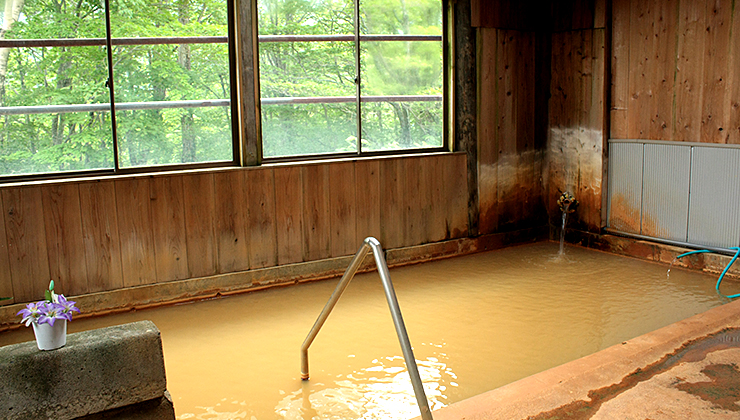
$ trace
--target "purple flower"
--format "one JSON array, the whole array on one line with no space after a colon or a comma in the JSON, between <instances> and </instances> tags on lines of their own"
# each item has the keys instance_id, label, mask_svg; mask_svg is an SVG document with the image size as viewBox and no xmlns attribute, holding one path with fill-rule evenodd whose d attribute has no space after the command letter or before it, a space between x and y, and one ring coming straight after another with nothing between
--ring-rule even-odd
<instances>
[{"instance_id":1,"label":"purple flower","mask_svg":"<svg viewBox=\"0 0 740 420\"><path fill-rule=\"evenodd\" d=\"M51 301L44 300L37 302L27 304L26 308L21 310L16 314L24 316L21 322L28 326L32 323L36 323L41 324L46 323L53 326L56 320L61 319L71 321L74 312L80 313L80 309L75 306L76 302L67 300L64 296L53 293L53 282L50 286L51 291L50 295L52 299Z\"/></svg>"},{"instance_id":2,"label":"purple flower","mask_svg":"<svg viewBox=\"0 0 740 420\"><path fill-rule=\"evenodd\" d=\"M25 323L27 327L33 322L37 322L40 317L45 310L46 303L47 302L43 301L36 302L27 304L26 308L18 312L17 315L22 315L23 317L21 323Z\"/></svg>"},{"instance_id":3,"label":"purple flower","mask_svg":"<svg viewBox=\"0 0 740 420\"><path fill-rule=\"evenodd\" d=\"M76 301L69 301L62 295L57 295L57 303L62 309L62 313L68 316L67 320L71 321L72 317L72 312L76 312L78 313L81 311L75 305Z\"/></svg>"},{"instance_id":4,"label":"purple flower","mask_svg":"<svg viewBox=\"0 0 740 420\"><path fill-rule=\"evenodd\" d=\"M64 319L71 320L71 314L63 314L64 307L58 304L54 303L47 303L45 309L41 314L38 320L39 324L47 323L53 326L55 321L58 319Z\"/></svg>"}]
</instances>

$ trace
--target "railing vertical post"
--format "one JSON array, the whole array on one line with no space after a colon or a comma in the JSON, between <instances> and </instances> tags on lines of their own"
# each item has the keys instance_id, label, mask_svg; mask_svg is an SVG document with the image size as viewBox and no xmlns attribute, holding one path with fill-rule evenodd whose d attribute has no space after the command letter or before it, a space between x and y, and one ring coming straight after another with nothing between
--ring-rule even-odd
<instances>
[{"instance_id":1,"label":"railing vertical post","mask_svg":"<svg viewBox=\"0 0 740 420\"><path fill-rule=\"evenodd\" d=\"M362 246L357 252L305 340L301 348L301 378L306 381L309 377L308 368L308 349L339 299L358 269L367 253L372 250L391 313L394 324L420 412L422 420L433 420L413 352L390 276L381 245L378 240L372 237L368 237L364 241Z\"/></svg>"}]
</instances>

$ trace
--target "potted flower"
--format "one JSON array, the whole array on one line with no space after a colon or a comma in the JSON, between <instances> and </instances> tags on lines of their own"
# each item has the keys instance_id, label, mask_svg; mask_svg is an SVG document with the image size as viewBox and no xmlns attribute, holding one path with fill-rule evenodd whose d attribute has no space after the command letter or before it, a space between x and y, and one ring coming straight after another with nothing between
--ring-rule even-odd
<instances>
[{"instance_id":1,"label":"potted flower","mask_svg":"<svg viewBox=\"0 0 740 420\"><path fill-rule=\"evenodd\" d=\"M63 295L59 295L54 292L54 281L52 280L49 285L49 289L45 291L45 300L27 304L26 308L21 310L16 314L24 316L20 323L25 323L26 326L33 325L37 345L40 350L51 350L59 348L66 344L67 321L71 321L73 312L80 312L73 301L68 301Z\"/></svg>"}]
</instances>

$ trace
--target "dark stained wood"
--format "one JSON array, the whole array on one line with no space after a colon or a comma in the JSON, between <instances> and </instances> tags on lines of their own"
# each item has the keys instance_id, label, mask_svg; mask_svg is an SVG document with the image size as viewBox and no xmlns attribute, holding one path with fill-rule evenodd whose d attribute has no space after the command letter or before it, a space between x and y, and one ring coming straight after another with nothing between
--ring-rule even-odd
<instances>
[{"instance_id":1,"label":"dark stained wood","mask_svg":"<svg viewBox=\"0 0 740 420\"><path fill-rule=\"evenodd\" d=\"M275 187L277 256L279 265L294 263L303 261L303 186L301 178L302 168L295 166L275 167Z\"/></svg>"},{"instance_id":2,"label":"dark stained wood","mask_svg":"<svg viewBox=\"0 0 740 420\"><path fill-rule=\"evenodd\" d=\"M380 162L376 159L369 159L367 160L358 160L355 165L356 195L356 237L358 241L361 241L368 237L374 237L379 240L381 239L381 204L380 181ZM359 242L357 245L359 249Z\"/></svg>"},{"instance_id":3,"label":"dark stained wood","mask_svg":"<svg viewBox=\"0 0 740 420\"><path fill-rule=\"evenodd\" d=\"M257 42L257 19L256 10L253 6L253 0L237 0L233 3L238 29L238 38L236 53L237 67L239 68L237 85L239 101L235 101L238 106L238 117L242 147L236 153L243 166L255 166L261 163L263 155L260 127L259 110L260 105L257 79L258 59L255 46ZM238 118L235 112L233 117Z\"/></svg>"},{"instance_id":4,"label":"dark stained wood","mask_svg":"<svg viewBox=\"0 0 740 420\"><path fill-rule=\"evenodd\" d=\"M157 277L158 281L165 281L185 279L189 277L184 204L182 177L178 176L161 176L150 179L150 193L151 211L153 223L153 235Z\"/></svg>"},{"instance_id":5,"label":"dark stained wood","mask_svg":"<svg viewBox=\"0 0 740 420\"><path fill-rule=\"evenodd\" d=\"M362 238L357 238L357 221L356 200L357 183L355 173L355 162L342 162L329 164L330 194L330 213L331 239L331 256L336 257L354 254L360 246Z\"/></svg>"},{"instance_id":6,"label":"dark stained wood","mask_svg":"<svg viewBox=\"0 0 740 420\"><path fill-rule=\"evenodd\" d=\"M218 256L218 273L230 273L249 269L249 244L247 230L247 217L248 209L247 194L245 182L245 175L243 170L233 170L214 174L216 227L216 240Z\"/></svg>"},{"instance_id":7,"label":"dark stained wood","mask_svg":"<svg viewBox=\"0 0 740 420\"><path fill-rule=\"evenodd\" d=\"M10 277L12 281L13 296L16 302L27 302L42 299L50 281L50 276L41 191L41 187L13 187L2 189L2 196L10 270Z\"/></svg>"},{"instance_id":8,"label":"dark stained wood","mask_svg":"<svg viewBox=\"0 0 740 420\"><path fill-rule=\"evenodd\" d=\"M302 168L303 196L303 207L304 213L303 224L304 230L303 239L304 261L309 261L331 257L330 197L329 170L327 165L309 165Z\"/></svg>"},{"instance_id":9,"label":"dark stained wood","mask_svg":"<svg viewBox=\"0 0 740 420\"><path fill-rule=\"evenodd\" d=\"M422 218L422 209L429 198L422 196L420 189L420 160L417 158L400 159L401 168L400 172L402 181L401 186L404 190L403 197L403 219L405 220L403 232L403 246L410 246L422 243L425 232L425 222Z\"/></svg>"},{"instance_id":10,"label":"dark stained wood","mask_svg":"<svg viewBox=\"0 0 740 420\"><path fill-rule=\"evenodd\" d=\"M95 292L118 289L124 287L116 199L116 191L114 181L95 181L79 184L81 218L87 269L87 281L90 292Z\"/></svg>"},{"instance_id":11,"label":"dark stained wood","mask_svg":"<svg viewBox=\"0 0 740 420\"><path fill-rule=\"evenodd\" d=\"M610 131L610 138L623 139L628 138L629 128L628 107L630 103L630 85L629 81L630 71L630 28L631 16L629 0L612 0L612 31L611 84Z\"/></svg>"},{"instance_id":12,"label":"dark stained wood","mask_svg":"<svg viewBox=\"0 0 740 420\"><path fill-rule=\"evenodd\" d=\"M274 173L272 169L254 169L246 172L247 176L246 182L247 184L249 208L247 229L249 238L250 268L259 268L277 265L277 248L275 214L275 192Z\"/></svg>"},{"instance_id":13,"label":"dark stained wood","mask_svg":"<svg viewBox=\"0 0 740 420\"><path fill-rule=\"evenodd\" d=\"M116 199L118 216L121 256L124 286L129 287L157 282L156 270L155 247L151 214L149 178L132 178L130 179L119 179L115 181Z\"/></svg>"},{"instance_id":14,"label":"dark stained wood","mask_svg":"<svg viewBox=\"0 0 740 420\"><path fill-rule=\"evenodd\" d=\"M13 297L13 290L10 267L8 250L8 246L5 223L5 212L4 210L0 212L0 297L10 298ZM9 299L0 301L0 306L15 303L15 299ZM2 194L0 194L0 210L4 209L2 202Z\"/></svg>"},{"instance_id":15,"label":"dark stained wood","mask_svg":"<svg viewBox=\"0 0 740 420\"><path fill-rule=\"evenodd\" d=\"M61 293L68 295L79 295L89 292L84 241L83 241L80 205L80 197L78 184L70 183L42 186L42 199L44 211L45 227L48 250L50 274L57 284L55 288Z\"/></svg>"},{"instance_id":16,"label":"dark stained wood","mask_svg":"<svg viewBox=\"0 0 740 420\"><path fill-rule=\"evenodd\" d=\"M185 235L187 246L187 258L189 277L200 277L213 275L217 273L218 251L216 241L215 226L216 220L214 175L210 173L203 173L199 174L187 175L182 177L183 191L183 202L185 222Z\"/></svg>"},{"instance_id":17,"label":"dark stained wood","mask_svg":"<svg viewBox=\"0 0 740 420\"><path fill-rule=\"evenodd\" d=\"M403 244L405 227L404 212L404 191L402 186L403 178L403 174L399 157L380 160L380 183L381 201L380 216L381 238L378 238L385 249L401 247Z\"/></svg>"},{"instance_id":18,"label":"dark stained wood","mask_svg":"<svg viewBox=\"0 0 740 420\"><path fill-rule=\"evenodd\" d=\"M455 123L454 131L455 135L453 151L463 151L467 153L468 157L467 165L468 217L467 227L472 235L478 235L479 209L477 160L477 122L476 117L477 113L476 50L476 34L471 25L470 16L471 11L469 0L461 0L453 3L454 23L454 43L459 46L455 49L454 66L454 85Z\"/></svg>"},{"instance_id":19,"label":"dark stained wood","mask_svg":"<svg viewBox=\"0 0 740 420\"><path fill-rule=\"evenodd\" d=\"M497 166L499 154L499 139L497 127L501 112L497 94L500 80L503 80L503 75L499 75L499 37L506 37L504 30L481 28L479 38L480 42L478 54L479 60L479 75L480 97L488 100L480 100L478 119L478 179L480 213L479 228L481 234L493 233L498 225L498 175Z\"/></svg>"}]
</instances>

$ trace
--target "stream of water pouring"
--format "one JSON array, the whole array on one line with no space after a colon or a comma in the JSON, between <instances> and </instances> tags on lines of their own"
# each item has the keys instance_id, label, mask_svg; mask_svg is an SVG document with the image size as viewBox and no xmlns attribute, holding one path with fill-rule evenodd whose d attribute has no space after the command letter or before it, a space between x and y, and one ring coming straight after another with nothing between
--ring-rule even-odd
<instances>
[{"instance_id":1,"label":"stream of water pouring","mask_svg":"<svg viewBox=\"0 0 740 420\"><path fill-rule=\"evenodd\" d=\"M567 215L567 211L563 211L562 216L562 222L560 238L560 243L558 256L562 256L564 253L564 240L566 223Z\"/></svg>"},{"instance_id":2,"label":"stream of water pouring","mask_svg":"<svg viewBox=\"0 0 740 420\"><path fill-rule=\"evenodd\" d=\"M668 279L670 278L670 274L672 267L678 260L677 258L674 258L671 262L667 271L666 275Z\"/></svg>"}]
</instances>

